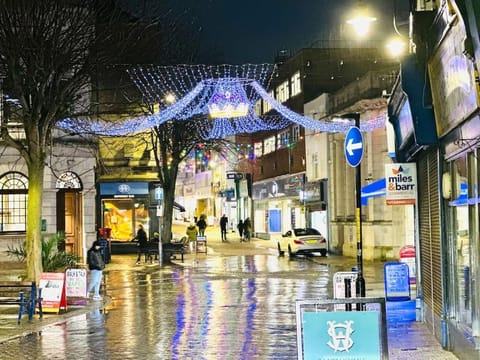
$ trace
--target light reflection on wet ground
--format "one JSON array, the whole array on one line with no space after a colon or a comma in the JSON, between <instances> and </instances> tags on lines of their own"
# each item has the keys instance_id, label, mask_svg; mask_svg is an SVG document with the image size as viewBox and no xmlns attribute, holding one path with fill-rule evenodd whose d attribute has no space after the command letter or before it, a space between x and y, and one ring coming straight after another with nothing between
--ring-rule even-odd
<instances>
[{"instance_id":1,"label":"light reflection on wet ground","mask_svg":"<svg viewBox=\"0 0 480 360\"><path fill-rule=\"evenodd\" d=\"M267 255L211 257L193 267L169 266L139 271L115 270L107 274L107 295L113 298L113 307L107 311L99 309L95 312L70 319L65 323L45 328L41 333L3 344L5 358L12 356L28 359L94 359L137 359L144 358L167 359L289 359L296 358L295 300L305 298L325 298L331 295L329 282L332 267L328 265L329 259L323 259L319 264L302 258L294 261Z\"/></svg>"}]
</instances>

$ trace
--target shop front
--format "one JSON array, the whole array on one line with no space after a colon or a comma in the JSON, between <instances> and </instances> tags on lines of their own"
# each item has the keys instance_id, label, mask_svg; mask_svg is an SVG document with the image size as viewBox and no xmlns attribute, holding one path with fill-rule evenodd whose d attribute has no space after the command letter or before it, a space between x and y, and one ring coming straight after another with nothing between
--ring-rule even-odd
<instances>
[{"instance_id":1,"label":"shop front","mask_svg":"<svg viewBox=\"0 0 480 360\"><path fill-rule=\"evenodd\" d=\"M305 187L305 177L303 173L299 174L280 177L270 180L254 183L252 188L254 215L254 232L256 237L268 239L274 234L284 233L289 229L299 227L305 227L307 223L307 218L305 208L305 204L302 197Z\"/></svg>"}]
</instances>

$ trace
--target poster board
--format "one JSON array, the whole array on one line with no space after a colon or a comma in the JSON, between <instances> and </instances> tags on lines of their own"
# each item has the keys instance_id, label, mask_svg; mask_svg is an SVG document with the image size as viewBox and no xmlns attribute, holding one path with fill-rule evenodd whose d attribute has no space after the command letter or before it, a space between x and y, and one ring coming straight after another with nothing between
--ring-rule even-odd
<instances>
[{"instance_id":1,"label":"poster board","mask_svg":"<svg viewBox=\"0 0 480 360\"><path fill-rule=\"evenodd\" d=\"M297 350L297 360L338 360L369 359L388 360L388 347L386 311L386 298L363 298L329 299L312 299L296 300ZM367 311L335 311L333 306L339 304L347 305L352 308L356 308L359 304L364 304Z\"/></svg>"},{"instance_id":2,"label":"poster board","mask_svg":"<svg viewBox=\"0 0 480 360\"><path fill-rule=\"evenodd\" d=\"M66 279L66 290L67 304L74 305L80 305L88 303L86 299L87 293L87 269L67 269L65 273Z\"/></svg>"},{"instance_id":3,"label":"poster board","mask_svg":"<svg viewBox=\"0 0 480 360\"><path fill-rule=\"evenodd\" d=\"M48 273L42 273L39 286L42 290L42 308L44 313L50 312L57 313L61 310L67 310L66 294L65 273Z\"/></svg>"},{"instance_id":4,"label":"poster board","mask_svg":"<svg viewBox=\"0 0 480 360\"><path fill-rule=\"evenodd\" d=\"M196 253L207 253L207 240L206 236L197 236L196 245Z\"/></svg>"},{"instance_id":5,"label":"poster board","mask_svg":"<svg viewBox=\"0 0 480 360\"><path fill-rule=\"evenodd\" d=\"M410 300L410 292L409 271L409 267L406 263L394 262L391 262L384 264L385 298L389 301L403 301Z\"/></svg>"}]
</instances>

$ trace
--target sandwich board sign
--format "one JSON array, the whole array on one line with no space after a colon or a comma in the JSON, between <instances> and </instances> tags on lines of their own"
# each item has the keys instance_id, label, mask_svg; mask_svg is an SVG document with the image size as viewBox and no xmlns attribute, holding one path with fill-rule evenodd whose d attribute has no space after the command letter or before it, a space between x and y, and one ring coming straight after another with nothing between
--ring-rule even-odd
<instances>
[{"instance_id":1,"label":"sandwich board sign","mask_svg":"<svg viewBox=\"0 0 480 360\"><path fill-rule=\"evenodd\" d=\"M60 310L67 310L66 294L65 273L54 273L48 272L46 273L42 273L40 280L39 288L41 288L42 302L42 306L43 312L48 312L59 313Z\"/></svg>"},{"instance_id":2,"label":"sandwich board sign","mask_svg":"<svg viewBox=\"0 0 480 360\"><path fill-rule=\"evenodd\" d=\"M87 269L67 269L65 274L66 276L66 290L67 304L78 305L86 304L87 288Z\"/></svg>"}]
</instances>

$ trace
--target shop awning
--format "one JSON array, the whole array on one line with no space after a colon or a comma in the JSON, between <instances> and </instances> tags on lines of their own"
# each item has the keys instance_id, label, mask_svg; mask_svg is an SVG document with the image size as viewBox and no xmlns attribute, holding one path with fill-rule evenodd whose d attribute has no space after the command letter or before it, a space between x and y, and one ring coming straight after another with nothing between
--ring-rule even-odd
<instances>
[{"instance_id":1,"label":"shop awning","mask_svg":"<svg viewBox=\"0 0 480 360\"><path fill-rule=\"evenodd\" d=\"M370 198L381 196L384 196L386 193L386 180L385 178L381 178L361 188L361 205L367 205L369 197Z\"/></svg>"},{"instance_id":2,"label":"shop awning","mask_svg":"<svg viewBox=\"0 0 480 360\"><path fill-rule=\"evenodd\" d=\"M185 207L174 201L173 206L173 208L181 212L185 212L186 208L185 210Z\"/></svg>"}]
</instances>

